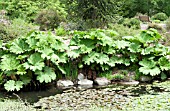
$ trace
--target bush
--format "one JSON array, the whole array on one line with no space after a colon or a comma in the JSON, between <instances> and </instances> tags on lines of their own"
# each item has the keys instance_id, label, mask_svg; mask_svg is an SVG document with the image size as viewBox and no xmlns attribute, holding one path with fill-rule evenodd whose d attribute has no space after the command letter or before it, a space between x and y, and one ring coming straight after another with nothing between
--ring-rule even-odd
<instances>
[{"instance_id":1,"label":"bush","mask_svg":"<svg viewBox=\"0 0 170 111\"><path fill-rule=\"evenodd\" d=\"M157 29L159 31L164 31L163 27L155 23L149 23L148 25L148 29L151 28Z\"/></svg>"},{"instance_id":2,"label":"bush","mask_svg":"<svg viewBox=\"0 0 170 111\"><path fill-rule=\"evenodd\" d=\"M15 20L11 21L11 24L5 24L1 22L0 23L0 36L1 40L4 40L6 42L14 39L15 38L19 37L20 36L24 36L29 32L32 30L37 30L37 29L33 24L25 22L24 20L17 18L19 19L13 19Z\"/></svg>"},{"instance_id":3,"label":"bush","mask_svg":"<svg viewBox=\"0 0 170 111\"><path fill-rule=\"evenodd\" d=\"M126 77L122 74L116 73L118 74L114 74L113 76L113 80L119 80L119 81L124 79Z\"/></svg>"},{"instance_id":4,"label":"bush","mask_svg":"<svg viewBox=\"0 0 170 111\"><path fill-rule=\"evenodd\" d=\"M55 32L57 36L63 36L67 34L67 31L62 27L57 27L59 28L55 29Z\"/></svg>"},{"instance_id":5,"label":"bush","mask_svg":"<svg viewBox=\"0 0 170 111\"><path fill-rule=\"evenodd\" d=\"M161 76L162 72L166 73L166 71L170 70L170 64L169 59L165 56L168 56L170 52L169 53L169 48L159 43L162 37L158 32L157 30L153 29L145 30L141 31L141 33L135 36L126 36L121 39L123 40L115 40L111 39L114 37L108 35L108 31L112 35L116 35L114 31L110 30L105 30L97 29L99 30L94 30L89 32L85 32L75 31L74 34L75 34L72 38L70 42L70 46L76 46L80 48L76 49L75 49L68 53L68 57L80 60L79 63L81 63L83 67L88 69L87 75L90 75L90 77L94 77L93 75L100 73L99 74L105 71L112 70L115 66L119 68L124 66L127 67L131 67L135 65L137 66L135 70L141 75L141 74L149 76L156 77ZM93 71L97 71L94 74ZM89 79L93 79L95 78L91 78Z\"/></svg>"},{"instance_id":6,"label":"bush","mask_svg":"<svg viewBox=\"0 0 170 111\"><path fill-rule=\"evenodd\" d=\"M56 10L60 12L65 12L61 14L66 15L66 13L62 5L59 0L52 0L48 1L44 0L33 0L35 1L31 0L9 0L11 1L7 1L0 3L0 8L2 5L3 9L7 10L7 15L12 19L17 18L21 18L27 20L25 21L33 22L38 12L43 9L52 9ZM6 5L3 5L4 4Z\"/></svg>"},{"instance_id":7,"label":"bush","mask_svg":"<svg viewBox=\"0 0 170 111\"><path fill-rule=\"evenodd\" d=\"M29 1L21 0L13 0L9 2L7 2L8 4L6 8L6 9L8 13L7 13L9 17L13 19L16 18L21 18L25 19L29 21L33 21L35 16L39 9L38 5L39 6L40 5L36 2L35 2L28 0Z\"/></svg>"},{"instance_id":8,"label":"bush","mask_svg":"<svg viewBox=\"0 0 170 111\"><path fill-rule=\"evenodd\" d=\"M139 31L141 30L137 29L132 28L134 27L130 28L121 24L109 24L109 28L115 30L117 32L118 32L119 35L114 38L116 40L117 38L117 40L122 38L124 36L128 36L126 35L133 36L137 34L141 32Z\"/></svg>"},{"instance_id":9,"label":"bush","mask_svg":"<svg viewBox=\"0 0 170 111\"><path fill-rule=\"evenodd\" d=\"M0 78L0 83L5 85L4 86L7 91L12 91L16 90L18 91L25 86L30 85L31 85L32 82L34 85L38 83L47 83L51 82L57 78L57 74L61 72L63 73L61 74L67 74L64 70L62 66L68 60L66 51L67 47L62 41L60 38L51 33L46 34L45 32L32 32L25 36L16 39L11 42L11 41L4 44L3 44L1 40L1 52L0 69L1 73ZM76 76L75 74L74 72L74 76ZM72 65L68 66L71 67ZM74 68L69 68L72 69Z\"/></svg>"},{"instance_id":10,"label":"bush","mask_svg":"<svg viewBox=\"0 0 170 111\"><path fill-rule=\"evenodd\" d=\"M125 20L124 18L123 25L129 27L129 28L133 27L137 29L141 28L140 27L140 21L138 19L134 18L128 19L130 18L126 18Z\"/></svg>"},{"instance_id":11,"label":"bush","mask_svg":"<svg viewBox=\"0 0 170 111\"><path fill-rule=\"evenodd\" d=\"M165 41L164 45L166 46L170 46L170 32L166 33L164 35L164 43Z\"/></svg>"},{"instance_id":12,"label":"bush","mask_svg":"<svg viewBox=\"0 0 170 111\"><path fill-rule=\"evenodd\" d=\"M43 10L39 12L36 19L35 20L36 23L40 25L40 30L47 30L52 29L53 31L55 27L56 29L59 25L61 21L62 22L64 20L64 16L63 16L55 10L53 9L49 9L51 10Z\"/></svg>"},{"instance_id":13,"label":"bush","mask_svg":"<svg viewBox=\"0 0 170 111\"><path fill-rule=\"evenodd\" d=\"M166 22L166 26L167 30L170 30L170 18L168 18Z\"/></svg>"},{"instance_id":14,"label":"bush","mask_svg":"<svg viewBox=\"0 0 170 111\"><path fill-rule=\"evenodd\" d=\"M159 20L154 20L151 22L157 23L161 23L161 21Z\"/></svg>"},{"instance_id":15,"label":"bush","mask_svg":"<svg viewBox=\"0 0 170 111\"><path fill-rule=\"evenodd\" d=\"M164 13L158 13L154 15L150 18L153 20L157 20L164 21L168 19L168 16Z\"/></svg>"}]
</instances>

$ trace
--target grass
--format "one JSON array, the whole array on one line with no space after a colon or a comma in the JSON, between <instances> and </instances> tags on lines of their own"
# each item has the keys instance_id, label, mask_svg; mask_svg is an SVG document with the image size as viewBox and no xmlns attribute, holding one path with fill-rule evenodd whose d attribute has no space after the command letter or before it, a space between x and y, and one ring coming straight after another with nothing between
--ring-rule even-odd
<instances>
[{"instance_id":1,"label":"grass","mask_svg":"<svg viewBox=\"0 0 170 111\"><path fill-rule=\"evenodd\" d=\"M3 111L36 111L36 109L34 109L31 105L27 104L26 106L26 103L24 103L18 100L10 100L4 99L6 100L1 100L0 103L0 110Z\"/></svg>"}]
</instances>

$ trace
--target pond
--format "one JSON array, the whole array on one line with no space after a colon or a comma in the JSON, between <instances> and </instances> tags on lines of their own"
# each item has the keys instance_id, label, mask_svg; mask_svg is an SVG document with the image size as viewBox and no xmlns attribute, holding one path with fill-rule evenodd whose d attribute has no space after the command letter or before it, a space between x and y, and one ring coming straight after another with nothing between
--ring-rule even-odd
<instances>
[{"instance_id":1,"label":"pond","mask_svg":"<svg viewBox=\"0 0 170 111\"><path fill-rule=\"evenodd\" d=\"M117 84L106 86L108 87L95 87L87 89L79 88L74 87L66 90L62 90L55 87L52 87L47 89L43 91L21 92L13 94L1 94L1 97L5 96L6 98L10 98L11 101L13 97L14 99L19 98L21 103L23 102L28 106L27 109L35 110L50 111L82 111L87 111L91 110L98 111L117 111L121 110L124 111L141 111L145 110L146 111L169 111L170 109L170 81L160 82L154 82L151 84L141 84L137 86L117 85Z\"/></svg>"}]
</instances>

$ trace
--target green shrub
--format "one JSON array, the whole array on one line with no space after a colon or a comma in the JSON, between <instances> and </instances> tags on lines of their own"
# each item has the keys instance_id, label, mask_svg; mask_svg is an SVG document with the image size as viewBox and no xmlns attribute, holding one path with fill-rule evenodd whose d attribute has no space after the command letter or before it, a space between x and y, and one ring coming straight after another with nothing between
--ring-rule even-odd
<instances>
[{"instance_id":1,"label":"green shrub","mask_svg":"<svg viewBox=\"0 0 170 111\"><path fill-rule=\"evenodd\" d=\"M83 67L87 68L90 72L86 74L92 74L93 71L97 71L97 73L101 73L103 71L112 70L110 69L116 66L119 67L125 66L123 67L128 67L136 65L136 69L139 74L138 74L140 77L140 74L156 77L161 75L161 72L165 72L170 69L170 64L169 59L165 57L170 54L169 48L159 43L160 39L162 38L158 31L154 29L152 29L141 31L141 33L135 36L126 36L121 39L123 40L113 40L112 37L107 34L108 31L114 35L115 35L115 32L111 30L98 30L87 31L81 32L83 31L75 31L70 43L70 46L77 46L78 48L79 49L75 49L68 53L69 57L74 58L78 58L82 64Z\"/></svg>"},{"instance_id":2,"label":"green shrub","mask_svg":"<svg viewBox=\"0 0 170 111\"><path fill-rule=\"evenodd\" d=\"M167 47L159 43L161 36L158 31L154 29L144 30L139 34L135 36L126 36L121 39L123 40L114 40L113 38L116 34L114 30L95 29L87 31L75 31L71 33L73 36L68 47L63 43L60 37L56 36L52 33L38 32L34 32L30 33L26 36L16 39L5 44L0 42L1 55L0 64L0 69L2 73L0 75L0 83L4 85L5 89L9 91L20 90L24 85L28 85L32 81L37 81L40 83L48 83L60 77L56 75L65 75L66 78L73 77L77 76L77 65L81 69L86 71L87 78L93 79L97 74L101 74L108 75L110 79L112 76L111 70L112 72L114 67L121 68L125 69L135 65L136 67L137 78L140 78L141 75L152 76L152 78L157 77L162 77L164 80L165 76L161 73L167 74L166 72L170 70L170 60L167 58L170 53L169 47ZM121 79L129 74L126 70L122 70L116 74L122 74L120 75L115 75L117 79ZM72 46L77 47L72 50ZM76 71L71 72L71 69L73 69ZM72 66L76 66L75 68L70 67ZM103 72L108 71L108 74ZM75 61L74 65L71 64Z\"/></svg>"},{"instance_id":3,"label":"green shrub","mask_svg":"<svg viewBox=\"0 0 170 111\"><path fill-rule=\"evenodd\" d=\"M15 18L21 18L29 21L33 21L35 16L39 9L38 5L39 7L39 4L38 3L30 0L26 1L27 0L13 0L9 2L8 3L8 4L6 8L7 12L8 12L7 14L10 18L14 19Z\"/></svg>"},{"instance_id":4,"label":"green shrub","mask_svg":"<svg viewBox=\"0 0 170 111\"><path fill-rule=\"evenodd\" d=\"M14 19L13 22L12 20L10 24L3 24L1 21L0 24L1 28L0 26L0 33L1 31L0 35L2 41L3 40L6 42L14 39L15 38L22 36L24 36L29 32L33 30L37 30L36 26L33 25L33 24L25 22L25 21L19 18L18 19Z\"/></svg>"},{"instance_id":5,"label":"green shrub","mask_svg":"<svg viewBox=\"0 0 170 111\"><path fill-rule=\"evenodd\" d=\"M126 77L122 74L117 73L113 75L113 80L122 80Z\"/></svg>"},{"instance_id":6,"label":"green shrub","mask_svg":"<svg viewBox=\"0 0 170 111\"><path fill-rule=\"evenodd\" d=\"M159 31L164 31L163 27L155 23L149 23L148 26L148 28L153 28Z\"/></svg>"},{"instance_id":7,"label":"green shrub","mask_svg":"<svg viewBox=\"0 0 170 111\"><path fill-rule=\"evenodd\" d=\"M168 18L166 22L166 27L169 32L170 29L170 18Z\"/></svg>"},{"instance_id":8,"label":"green shrub","mask_svg":"<svg viewBox=\"0 0 170 111\"><path fill-rule=\"evenodd\" d=\"M67 34L67 31L62 27L57 27L59 28L55 29L55 32L57 36L63 36Z\"/></svg>"},{"instance_id":9,"label":"green shrub","mask_svg":"<svg viewBox=\"0 0 170 111\"><path fill-rule=\"evenodd\" d=\"M165 13L158 13L154 15L150 18L153 20L157 20L164 21L169 18L168 17Z\"/></svg>"},{"instance_id":10,"label":"green shrub","mask_svg":"<svg viewBox=\"0 0 170 111\"><path fill-rule=\"evenodd\" d=\"M164 45L169 46L170 46L170 32L168 32L163 35L164 37L164 43L165 41Z\"/></svg>"},{"instance_id":11,"label":"green shrub","mask_svg":"<svg viewBox=\"0 0 170 111\"><path fill-rule=\"evenodd\" d=\"M59 26L60 22L64 21L64 16L63 16L59 13L57 13L59 12L53 9L46 10L48 9L44 10L43 10L39 12L35 20L36 23L40 25L40 30L47 30L52 29L53 30Z\"/></svg>"},{"instance_id":12,"label":"green shrub","mask_svg":"<svg viewBox=\"0 0 170 111\"><path fill-rule=\"evenodd\" d=\"M129 18L131 19L128 18L124 19L123 24L123 25L129 27L130 28L135 27L133 28L139 29L140 27L140 21L138 19L134 18Z\"/></svg>"},{"instance_id":13,"label":"green shrub","mask_svg":"<svg viewBox=\"0 0 170 111\"><path fill-rule=\"evenodd\" d=\"M154 20L151 22L157 23L161 23L161 21L159 20Z\"/></svg>"},{"instance_id":14,"label":"green shrub","mask_svg":"<svg viewBox=\"0 0 170 111\"><path fill-rule=\"evenodd\" d=\"M108 70L110 71L106 71L101 73L100 72L98 76L100 77L104 77L108 79L108 80L112 80L113 79L113 75L111 70Z\"/></svg>"},{"instance_id":15,"label":"green shrub","mask_svg":"<svg viewBox=\"0 0 170 111\"><path fill-rule=\"evenodd\" d=\"M121 24L109 24L108 28L113 30L119 33L118 34L118 35L113 38L114 40L118 40L122 39L123 36L128 36L126 35L133 36L137 34L140 33L140 29L137 29L133 27L130 28Z\"/></svg>"},{"instance_id":16,"label":"green shrub","mask_svg":"<svg viewBox=\"0 0 170 111\"><path fill-rule=\"evenodd\" d=\"M7 10L7 15L12 19L17 18L21 18L27 21L32 22L33 22L37 14L40 10L45 9L50 10L48 9L53 9L59 12L62 12L62 15L66 15L66 11L64 10L63 6L60 2L59 0L52 0L48 1L44 0L33 0L35 1L31 0L8 0L10 1L6 1L0 2L0 6L4 7L2 8L6 10ZM6 5L3 5L4 4Z\"/></svg>"},{"instance_id":17,"label":"green shrub","mask_svg":"<svg viewBox=\"0 0 170 111\"><path fill-rule=\"evenodd\" d=\"M56 73L57 72L63 72L60 74L66 74L65 70L62 68L62 64L66 63L67 59L68 61L67 55L65 51L68 47L60 40L62 39L58 37L51 33L45 34L47 33L41 32L31 32L26 36L18 38L3 45L1 40L1 49L0 70L2 71L0 75L0 83L5 85L4 86L7 91L12 91L16 90L19 91L25 85L27 85L34 81L35 82L43 83L47 83L51 82L57 78Z\"/></svg>"}]
</instances>

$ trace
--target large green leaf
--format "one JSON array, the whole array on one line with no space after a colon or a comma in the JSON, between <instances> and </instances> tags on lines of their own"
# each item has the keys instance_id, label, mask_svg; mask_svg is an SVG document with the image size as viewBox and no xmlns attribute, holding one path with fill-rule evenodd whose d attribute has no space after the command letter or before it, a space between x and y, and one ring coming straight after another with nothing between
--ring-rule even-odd
<instances>
[{"instance_id":1,"label":"large green leaf","mask_svg":"<svg viewBox=\"0 0 170 111\"><path fill-rule=\"evenodd\" d=\"M160 69L158 69L160 68L156 66L156 62L152 60L143 59L143 60L138 63L142 66L144 67L140 67L139 70L141 72L146 75L149 74L152 76L155 76L161 73Z\"/></svg>"},{"instance_id":2,"label":"large green leaf","mask_svg":"<svg viewBox=\"0 0 170 111\"><path fill-rule=\"evenodd\" d=\"M56 65L58 65L60 63L66 63L68 58L67 59L66 53L59 52L57 53L53 53L50 58L52 58L50 60Z\"/></svg>"},{"instance_id":3,"label":"large green leaf","mask_svg":"<svg viewBox=\"0 0 170 111\"><path fill-rule=\"evenodd\" d=\"M127 40L132 42L132 41L136 40L136 37L130 36L125 36L123 37L122 38L122 39Z\"/></svg>"},{"instance_id":4,"label":"large green leaf","mask_svg":"<svg viewBox=\"0 0 170 111\"><path fill-rule=\"evenodd\" d=\"M68 46L62 42L58 40L54 40L56 41L50 45L50 47L58 51L63 52L66 50L68 50Z\"/></svg>"},{"instance_id":5,"label":"large green leaf","mask_svg":"<svg viewBox=\"0 0 170 111\"><path fill-rule=\"evenodd\" d=\"M14 53L19 54L24 53L24 52L29 50L30 49L29 46L24 39L20 38L22 39L15 39L12 43L11 48L10 46L10 51Z\"/></svg>"},{"instance_id":6,"label":"large green leaf","mask_svg":"<svg viewBox=\"0 0 170 111\"><path fill-rule=\"evenodd\" d=\"M96 41L89 39L81 39L79 42L79 44L84 44L86 46L95 46L97 41Z\"/></svg>"},{"instance_id":7,"label":"large green leaf","mask_svg":"<svg viewBox=\"0 0 170 111\"><path fill-rule=\"evenodd\" d=\"M49 67L46 66L44 69L44 71L36 71L35 73L37 76L37 80L41 81L39 82L41 83L45 82L46 83L52 82L51 81L56 79L56 75L53 69Z\"/></svg>"},{"instance_id":8,"label":"large green leaf","mask_svg":"<svg viewBox=\"0 0 170 111\"><path fill-rule=\"evenodd\" d=\"M8 55L4 55L0 58L2 58L0 68L4 71L8 71L17 69L20 65L20 61L16 59L16 56L11 54L6 54Z\"/></svg>"},{"instance_id":9,"label":"large green leaf","mask_svg":"<svg viewBox=\"0 0 170 111\"><path fill-rule=\"evenodd\" d=\"M143 60L139 62L140 65L144 67L153 68L156 66L156 62L152 60L143 59Z\"/></svg>"},{"instance_id":10,"label":"large green leaf","mask_svg":"<svg viewBox=\"0 0 170 111\"><path fill-rule=\"evenodd\" d=\"M105 35L106 36L104 36L101 38L102 44L100 45L105 46L107 45L112 46L113 42L112 38Z\"/></svg>"},{"instance_id":11,"label":"large green leaf","mask_svg":"<svg viewBox=\"0 0 170 111\"><path fill-rule=\"evenodd\" d=\"M52 43L48 43L47 36L47 34L41 33L38 34L34 37L39 40L38 41L36 44L38 47L43 47L48 46ZM54 39L53 44L55 40L56 39Z\"/></svg>"},{"instance_id":12,"label":"large green leaf","mask_svg":"<svg viewBox=\"0 0 170 111\"><path fill-rule=\"evenodd\" d=\"M133 53L131 53L130 56L130 60L133 62L137 62L138 60L138 55L137 55Z\"/></svg>"},{"instance_id":13,"label":"large green leaf","mask_svg":"<svg viewBox=\"0 0 170 111\"><path fill-rule=\"evenodd\" d=\"M116 52L115 48L110 46L107 46L103 47L103 52L109 54L115 54Z\"/></svg>"},{"instance_id":14,"label":"large green leaf","mask_svg":"<svg viewBox=\"0 0 170 111\"><path fill-rule=\"evenodd\" d=\"M156 66L152 68L146 67L140 67L139 70L140 72L146 75L150 74L151 76L155 76L160 74L161 73L160 69Z\"/></svg>"},{"instance_id":15,"label":"large green leaf","mask_svg":"<svg viewBox=\"0 0 170 111\"><path fill-rule=\"evenodd\" d=\"M121 41L117 40L118 41L114 41L114 43L117 49L124 49L129 46L130 46L130 43L126 41L122 40Z\"/></svg>"},{"instance_id":16,"label":"large green leaf","mask_svg":"<svg viewBox=\"0 0 170 111\"><path fill-rule=\"evenodd\" d=\"M78 44L80 41L80 39L78 35L74 35L72 39L70 40L70 44L68 45L73 46L74 46Z\"/></svg>"},{"instance_id":17,"label":"large green leaf","mask_svg":"<svg viewBox=\"0 0 170 111\"><path fill-rule=\"evenodd\" d=\"M11 80L7 81L4 85L4 86L7 91L12 91L17 90L18 91L22 88L24 83L22 81L18 81Z\"/></svg>"},{"instance_id":18,"label":"large green leaf","mask_svg":"<svg viewBox=\"0 0 170 111\"><path fill-rule=\"evenodd\" d=\"M67 55L69 56L67 57L74 58L78 58L81 53L82 52L78 49L74 49L76 50L68 50Z\"/></svg>"},{"instance_id":19,"label":"large green leaf","mask_svg":"<svg viewBox=\"0 0 170 111\"><path fill-rule=\"evenodd\" d=\"M82 59L82 60L85 64L90 65L90 63L92 63L96 62L97 57L99 57L99 53L93 52L89 54L84 56Z\"/></svg>"},{"instance_id":20,"label":"large green leaf","mask_svg":"<svg viewBox=\"0 0 170 111\"><path fill-rule=\"evenodd\" d=\"M159 64L162 71L167 70L165 71L170 70L170 63L169 59L166 58L166 57L162 57L158 60L158 64Z\"/></svg>"},{"instance_id":21,"label":"large green leaf","mask_svg":"<svg viewBox=\"0 0 170 111\"><path fill-rule=\"evenodd\" d=\"M21 75L23 75L27 73L26 69L23 65L19 65L19 68L18 66L16 74Z\"/></svg>"},{"instance_id":22,"label":"large green leaf","mask_svg":"<svg viewBox=\"0 0 170 111\"><path fill-rule=\"evenodd\" d=\"M117 64L124 64L124 60L126 60L121 57L116 56L112 56L108 62L107 64L111 66L112 67L116 66L114 65Z\"/></svg>"},{"instance_id":23,"label":"large green leaf","mask_svg":"<svg viewBox=\"0 0 170 111\"><path fill-rule=\"evenodd\" d=\"M51 55L55 52L49 47L45 47L42 49L37 51L41 53L41 56L44 60L45 58L50 59L51 57Z\"/></svg>"},{"instance_id":24,"label":"large green leaf","mask_svg":"<svg viewBox=\"0 0 170 111\"><path fill-rule=\"evenodd\" d=\"M141 45L137 43L131 43L128 49L129 51L134 53L139 52L140 52L141 48L140 50Z\"/></svg>"},{"instance_id":25,"label":"large green leaf","mask_svg":"<svg viewBox=\"0 0 170 111\"><path fill-rule=\"evenodd\" d=\"M93 59L97 62L95 63L97 63L101 65L106 64L109 60L109 59L108 55L100 53L99 54L96 58Z\"/></svg>"},{"instance_id":26,"label":"large green leaf","mask_svg":"<svg viewBox=\"0 0 170 111\"><path fill-rule=\"evenodd\" d=\"M90 45L87 46L83 44L78 46L80 47L82 53L89 53L96 47L94 46L88 46Z\"/></svg>"},{"instance_id":27,"label":"large green leaf","mask_svg":"<svg viewBox=\"0 0 170 111\"><path fill-rule=\"evenodd\" d=\"M78 45L79 46L82 53L89 53L94 49L96 44L94 43L97 42L89 39L83 39L83 41L82 39Z\"/></svg>"},{"instance_id":28,"label":"large green leaf","mask_svg":"<svg viewBox=\"0 0 170 111\"><path fill-rule=\"evenodd\" d=\"M33 71L39 70L43 70L42 69L45 65L43 61L43 58L41 58L41 54L39 53L35 53L33 54L28 58L28 62L26 62L22 65L27 69L29 69Z\"/></svg>"},{"instance_id":29,"label":"large green leaf","mask_svg":"<svg viewBox=\"0 0 170 111\"><path fill-rule=\"evenodd\" d=\"M148 47L141 50L141 52L142 55L147 55L152 53L153 51L154 53L154 48L152 47Z\"/></svg>"},{"instance_id":30,"label":"large green leaf","mask_svg":"<svg viewBox=\"0 0 170 111\"><path fill-rule=\"evenodd\" d=\"M162 56L160 55L164 56L167 55L167 54L169 50L169 48L161 44L157 44L154 49L154 55L157 56Z\"/></svg>"},{"instance_id":31,"label":"large green leaf","mask_svg":"<svg viewBox=\"0 0 170 111\"><path fill-rule=\"evenodd\" d=\"M35 49L37 47L36 43L37 45L38 40L36 39L35 39L34 35L33 37L28 37L26 41L29 45L29 46L31 49Z\"/></svg>"},{"instance_id":32,"label":"large green leaf","mask_svg":"<svg viewBox=\"0 0 170 111\"><path fill-rule=\"evenodd\" d=\"M58 65L59 62L57 62L60 58L58 55L53 53L50 58L52 59L50 59L54 64Z\"/></svg>"},{"instance_id":33,"label":"large green leaf","mask_svg":"<svg viewBox=\"0 0 170 111\"><path fill-rule=\"evenodd\" d=\"M158 32L157 30L153 29L148 29L150 30L145 30L141 32L140 36L138 37L139 41L145 44L146 43L150 43L156 41L158 41L161 37L161 36Z\"/></svg>"}]
</instances>

